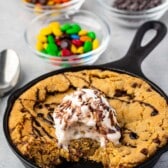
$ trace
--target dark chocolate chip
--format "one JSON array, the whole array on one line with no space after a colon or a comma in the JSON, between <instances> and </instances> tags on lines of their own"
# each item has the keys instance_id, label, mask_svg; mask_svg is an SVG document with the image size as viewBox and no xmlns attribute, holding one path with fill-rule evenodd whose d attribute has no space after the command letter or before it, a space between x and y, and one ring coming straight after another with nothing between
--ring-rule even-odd
<instances>
[{"instance_id":1,"label":"dark chocolate chip","mask_svg":"<svg viewBox=\"0 0 168 168\"><path fill-rule=\"evenodd\" d=\"M43 107L43 105L42 104L38 104L37 108L42 109Z\"/></svg>"},{"instance_id":2,"label":"dark chocolate chip","mask_svg":"<svg viewBox=\"0 0 168 168\"><path fill-rule=\"evenodd\" d=\"M53 109L52 107L48 109L50 112L54 112L54 107Z\"/></svg>"},{"instance_id":3,"label":"dark chocolate chip","mask_svg":"<svg viewBox=\"0 0 168 168\"><path fill-rule=\"evenodd\" d=\"M27 112L27 109L26 108L22 108L20 111L23 113Z\"/></svg>"},{"instance_id":4,"label":"dark chocolate chip","mask_svg":"<svg viewBox=\"0 0 168 168\"><path fill-rule=\"evenodd\" d=\"M151 116L155 116L158 115L159 112L157 110L154 110L151 112Z\"/></svg>"},{"instance_id":5,"label":"dark chocolate chip","mask_svg":"<svg viewBox=\"0 0 168 168\"><path fill-rule=\"evenodd\" d=\"M111 134L116 133L116 131L111 129L110 130L109 128L108 133L113 133Z\"/></svg>"},{"instance_id":6,"label":"dark chocolate chip","mask_svg":"<svg viewBox=\"0 0 168 168\"><path fill-rule=\"evenodd\" d=\"M45 107L48 108L50 107L50 104L44 104Z\"/></svg>"},{"instance_id":7,"label":"dark chocolate chip","mask_svg":"<svg viewBox=\"0 0 168 168\"><path fill-rule=\"evenodd\" d=\"M161 143L160 139L158 137L154 139L153 138L153 142L159 144Z\"/></svg>"},{"instance_id":8,"label":"dark chocolate chip","mask_svg":"<svg viewBox=\"0 0 168 168\"><path fill-rule=\"evenodd\" d=\"M37 117L43 117L45 115L41 113L39 113L38 112Z\"/></svg>"},{"instance_id":9,"label":"dark chocolate chip","mask_svg":"<svg viewBox=\"0 0 168 168\"><path fill-rule=\"evenodd\" d=\"M121 131L121 127L120 129L119 125L115 125L115 127L117 131Z\"/></svg>"},{"instance_id":10,"label":"dark chocolate chip","mask_svg":"<svg viewBox=\"0 0 168 168\"><path fill-rule=\"evenodd\" d=\"M147 92L151 92L152 91L149 87L147 90Z\"/></svg>"},{"instance_id":11,"label":"dark chocolate chip","mask_svg":"<svg viewBox=\"0 0 168 168\"><path fill-rule=\"evenodd\" d=\"M140 151L140 152L145 155L148 155L148 149L144 148Z\"/></svg>"},{"instance_id":12,"label":"dark chocolate chip","mask_svg":"<svg viewBox=\"0 0 168 168\"><path fill-rule=\"evenodd\" d=\"M113 4L113 7L123 10L132 11L139 11L146 10L152 8L153 8L161 4L162 2L162 0L115 0Z\"/></svg>"},{"instance_id":13,"label":"dark chocolate chip","mask_svg":"<svg viewBox=\"0 0 168 168\"><path fill-rule=\"evenodd\" d=\"M128 94L127 93L127 92L123 90L116 89L115 92L114 96L116 97L120 97Z\"/></svg>"},{"instance_id":14,"label":"dark chocolate chip","mask_svg":"<svg viewBox=\"0 0 168 168\"><path fill-rule=\"evenodd\" d=\"M134 88L135 88L139 85L137 83L133 83L131 86Z\"/></svg>"},{"instance_id":15,"label":"dark chocolate chip","mask_svg":"<svg viewBox=\"0 0 168 168\"><path fill-rule=\"evenodd\" d=\"M129 135L131 139L136 140L134 139L138 139L138 135L136 133L132 132L129 134Z\"/></svg>"}]
</instances>

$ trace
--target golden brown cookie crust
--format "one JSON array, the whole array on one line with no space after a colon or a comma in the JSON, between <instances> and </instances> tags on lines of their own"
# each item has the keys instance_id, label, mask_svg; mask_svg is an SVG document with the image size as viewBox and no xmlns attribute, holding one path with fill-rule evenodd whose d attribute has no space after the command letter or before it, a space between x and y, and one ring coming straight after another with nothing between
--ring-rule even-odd
<instances>
[{"instance_id":1,"label":"golden brown cookie crust","mask_svg":"<svg viewBox=\"0 0 168 168\"><path fill-rule=\"evenodd\" d=\"M88 158L95 161L104 163L104 167L113 168L125 167L125 168L137 166L154 154L158 149L166 144L168 140L168 106L166 100L149 86L146 82L138 78L125 74L104 70L82 70L84 71L73 72L69 72L52 76L45 79L39 82L26 91L16 100L10 113L9 122L10 135L13 142L21 153L35 162L39 167L52 167L60 163L62 157L68 160L73 160L77 161L80 157ZM55 108L61 101L64 96L76 90L78 88L95 88L103 92L110 103L117 113L117 118L122 130L122 136L120 146L114 146L111 142L104 148L100 148L98 143L90 139L75 140L71 142L69 152L63 150L57 147L57 141L53 124L52 114Z\"/></svg>"}]
</instances>

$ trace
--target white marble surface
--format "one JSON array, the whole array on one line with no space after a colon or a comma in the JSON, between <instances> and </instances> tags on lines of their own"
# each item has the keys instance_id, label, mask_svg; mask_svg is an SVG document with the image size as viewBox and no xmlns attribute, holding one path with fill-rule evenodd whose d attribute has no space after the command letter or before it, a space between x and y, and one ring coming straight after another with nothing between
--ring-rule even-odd
<instances>
[{"instance_id":1,"label":"white marble surface","mask_svg":"<svg viewBox=\"0 0 168 168\"><path fill-rule=\"evenodd\" d=\"M33 16L24 9L21 4L20 0L1 0L0 3L1 10L0 11L0 50L7 48L12 48L16 50L20 56L21 66L22 70L20 80L18 87L20 87L36 77L40 75L55 69L56 68L49 65L47 65L38 58L34 56L26 45L24 39L23 35L25 27L31 20ZM159 86L168 94L168 65L168 36L167 36L148 57L143 64L143 71L149 79L156 83ZM126 52L130 44L135 33L135 30L131 30L119 27L112 23L110 23L112 32L111 41L107 50L96 63L97 64L108 62L122 57ZM0 168L22 168L24 167L16 157L8 146L3 133L3 119L4 111L6 106L7 96L0 101L0 134L1 132L0 141ZM168 168L168 161L167 159L168 155L167 151L160 159L154 168ZM83 7L84 8L102 14L96 10L95 0L91 1L87 0ZM168 14L167 12L161 20L168 25Z\"/></svg>"}]
</instances>

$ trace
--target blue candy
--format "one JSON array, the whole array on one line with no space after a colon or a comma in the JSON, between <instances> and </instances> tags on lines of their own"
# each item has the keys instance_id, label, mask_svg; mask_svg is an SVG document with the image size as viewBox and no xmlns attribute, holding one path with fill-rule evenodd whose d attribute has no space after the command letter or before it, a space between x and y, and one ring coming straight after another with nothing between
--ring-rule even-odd
<instances>
[{"instance_id":1,"label":"blue candy","mask_svg":"<svg viewBox=\"0 0 168 168\"><path fill-rule=\"evenodd\" d=\"M69 37L71 37L71 39L80 39L80 38L77 34L73 34Z\"/></svg>"}]
</instances>

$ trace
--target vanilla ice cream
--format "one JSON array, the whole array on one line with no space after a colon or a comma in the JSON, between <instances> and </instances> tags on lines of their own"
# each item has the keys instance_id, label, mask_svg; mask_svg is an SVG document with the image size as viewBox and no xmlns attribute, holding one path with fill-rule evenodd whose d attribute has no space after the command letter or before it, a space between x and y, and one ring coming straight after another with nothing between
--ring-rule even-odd
<instances>
[{"instance_id":1,"label":"vanilla ice cream","mask_svg":"<svg viewBox=\"0 0 168 168\"><path fill-rule=\"evenodd\" d=\"M101 147L105 146L107 142L111 141L115 144L118 144L121 136L119 125L116 118L116 113L114 109L110 106L108 102L104 96L101 92L97 90L87 89L79 89L71 94L64 97L62 101L59 106L57 106L54 112L53 116L55 124L56 134L58 141L59 146L61 146L66 149L68 149L68 145L71 140L83 138L90 138L95 140L99 142Z\"/></svg>"}]
</instances>

